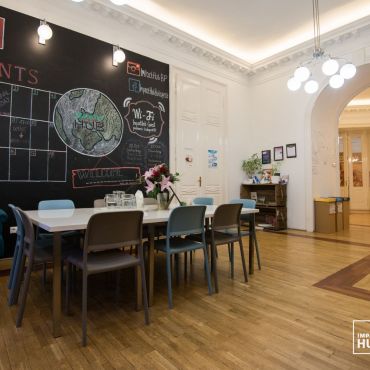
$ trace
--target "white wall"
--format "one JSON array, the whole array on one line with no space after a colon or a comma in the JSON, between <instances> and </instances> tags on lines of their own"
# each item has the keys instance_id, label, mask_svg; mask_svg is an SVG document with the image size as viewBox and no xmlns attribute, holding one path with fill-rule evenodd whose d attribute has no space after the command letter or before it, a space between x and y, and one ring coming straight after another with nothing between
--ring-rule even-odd
<instances>
[{"instance_id":1,"label":"white wall","mask_svg":"<svg viewBox=\"0 0 370 370\"><path fill-rule=\"evenodd\" d=\"M1 5L50 22L96 38L109 43L121 45L121 47L169 64L172 67L176 67L199 75L225 85L227 89L227 114L228 136L226 140L228 144L227 153L227 163L225 176L227 176L227 198L238 197L240 184L244 176L240 168L241 160L246 157L250 127L249 110L250 112L249 93L246 76L238 72L234 72L198 56L193 50L186 53L182 49L178 49L169 43L167 39L160 39L160 32L156 33L145 27L135 27L127 23L121 23L107 16L103 12L93 11L82 3L75 3L71 1L51 0L2 0ZM174 114L173 104L171 104L170 130L171 132L171 122L174 122ZM171 158L174 158L173 141L171 139ZM170 86L173 87L173 81L170 73Z\"/></svg>"},{"instance_id":2,"label":"white wall","mask_svg":"<svg viewBox=\"0 0 370 370\"><path fill-rule=\"evenodd\" d=\"M350 81L341 89L336 91L327 86L328 80L321 77L320 83L321 89L318 93L310 96L303 91L291 92L287 89L286 82L292 74L298 63L288 63L257 75L252 79L251 88L252 119L251 124L253 128L251 154L266 149L271 149L275 146L296 143L298 156L296 159L285 159L282 166L282 174L289 174L290 180L288 187L288 227L292 228L313 230L313 197L318 196L323 196L339 194L337 159L337 140L339 115L347 103L357 94L370 85L370 80L367 76L365 70L359 72L357 77ZM336 56L346 56L358 66L370 62L369 48L370 44L369 34L364 34L354 39L344 41L330 51Z\"/></svg>"},{"instance_id":3,"label":"white wall","mask_svg":"<svg viewBox=\"0 0 370 370\"><path fill-rule=\"evenodd\" d=\"M96 11L94 12L86 6L69 1L51 0L2 0L2 5L51 22L114 44L119 43L122 47L170 64L171 65L200 75L223 84L227 86L227 110L228 138L227 163L225 175L228 180L228 197L236 197L239 193L239 187L244 175L240 169L241 160L256 152L291 143L297 143L297 159L285 159L281 169L282 174L290 174L290 182L288 186L288 227L311 230L313 224L312 201L313 195L324 195L337 189L337 176L332 177L327 175L338 170L332 166L335 150L335 142L332 128L327 133L325 130L336 125L324 120L321 114L316 115L314 128L312 128L312 113L316 102L324 102L318 109L332 122L337 122L340 113L347 102L342 101L335 103L335 96L324 87L328 80L321 79L320 83L322 87L321 93L310 96L301 91L294 93L287 90L286 82L299 62L283 60L281 64L268 66L267 70L251 78L249 86L244 76L233 73L197 55L196 50L186 53L180 48L176 49L167 39L163 40L155 33L145 27L134 27L126 22L121 23ZM370 29L333 40L332 44L325 45L332 54L339 56L347 56L358 65L370 63ZM317 157L312 158L312 146L311 137L317 148L317 138L322 137L322 149ZM325 108L325 99L334 101L333 114ZM358 93L355 86L350 93L349 100ZM316 176L312 173L313 158L315 166ZM309 58L307 54L300 57L302 59Z\"/></svg>"}]
</instances>

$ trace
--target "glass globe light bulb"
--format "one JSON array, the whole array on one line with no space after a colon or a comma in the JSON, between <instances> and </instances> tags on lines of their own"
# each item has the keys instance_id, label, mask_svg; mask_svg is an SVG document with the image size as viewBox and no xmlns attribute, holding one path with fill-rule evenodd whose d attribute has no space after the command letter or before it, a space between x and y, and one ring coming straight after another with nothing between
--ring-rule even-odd
<instances>
[{"instance_id":1,"label":"glass globe light bulb","mask_svg":"<svg viewBox=\"0 0 370 370\"><path fill-rule=\"evenodd\" d=\"M294 78L299 81L302 82L306 81L309 77L310 76L310 72L308 68L306 67L299 67L295 70L294 74Z\"/></svg>"},{"instance_id":2,"label":"glass globe light bulb","mask_svg":"<svg viewBox=\"0 0 370 370\"><path fill-rule=\"evenodd\" d=\"M331 76L335 74L338 71L339 67L339 63L334 59L329 59L323 63L322 68L322 72L327 76Z\"/></svg>"},{"instance_id":3,"label":"glass globe light bulb","mask_svg":"<svg viewBox=\"0 0 370 370\"><path fill-rule=\"evenodd\" d=\"M329 84L332 88L337 89L343 86L344 82L344 78L341 75L337 74L331 77L329 81Z\"/></svg>"},{"instance_id":4,"label":"glass globe light bulb","mask_svg":"<svg viewBox=\"0 0 370 370\"><path fill-rule=\"evenodd\" d=\"M340 75L345 79L350 79L356 75L357 70L355 65L351 63L347 63L343 65L340 70Z\"/></svg>"},{"instance_id":5,"label":"glass globe light bulb","mask_svg":"<svg viewBox=\"0 0 370 370\"><path fill-rule=\"evenodd\" d=\"M311 94L315 93L318 90L319 86L318 82L314 80L310 80L306 82L304 86L304 91L305 89L306 93Z\"/></svg>"},{"instance_id":6,"label":"glass globe light bulb","mask_svg":"<svg viewBox=\"0 0 370 370\"><path fill-rule=\"evenodd\" d=\"M122 49L117 49L114 53L114 60L118 63L122 63L125 59L126 58L125 54Z\"/></svg>"},{"instance_id":7,"label":"glass globe light bulb","mask_svg":"<svg viewBox=\"0 0 370 370\"><path fill-rule=\"evenodd\" d=\"M297 91L301 86L301 82L299 81L294 77L291 77L287 82L287 86L290 91Z\"/></svg>"},{"instance_id":8,"label":"glass globe light bulb","mask_svg":"<svg viewBox=\"0 0 370 370\"><path fill-rule=\"evenodd\" d=\"M50 26L46 23L42 23L38 28L38 30L37 31L40 38L41 39L45 41L51 39L53 32Z\"/></svg>"}]
</instances>

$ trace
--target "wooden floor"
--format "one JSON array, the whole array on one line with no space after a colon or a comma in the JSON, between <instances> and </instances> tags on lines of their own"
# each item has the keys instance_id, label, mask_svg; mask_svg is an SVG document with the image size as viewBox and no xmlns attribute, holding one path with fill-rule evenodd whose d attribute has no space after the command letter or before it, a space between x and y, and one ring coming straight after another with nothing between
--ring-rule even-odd
<instances>
[{"instance_id":1,"label":"wooden floor","mask_svg":"<svg viewBox=\"0 0 370 370\"><path fill-rule=\"evenodd\" d=\"M164 273L164 259L159 256L157 260L155 303L151 310L151 326L145 326L143 312L135 312L131 275L124 276L120 293L116 295L114 279L109 276L93 277L89 294L88 323L89 345L85 348L80 347L80 291L78 285L73 299L73 315L63 318L63 336L54 340L51 334L50 285L43 291L38 273L33 276L30 296L22 328L16 329L14 323L16 307L8 308L6 304L6 277L0 278L0 369L68 369L72 368L97 369L305 369L370 369L370 356L356 356L352 354L352 319L370 319L370 302L313 286L318 282L340 270L370 255L370 226L351 226L351 230L322 240L312 238L315 234L292 231L288 234L258 233L263 264L262 271L256 271L247 285L242 282L242 271L238 254L234 281L230 279L226 248L220 248L219 265L220 293L208 297L203 270L203 261L198 251L186 282L182 273L179 282L174 288L174 310L168 311L166 284Z\"/></svg>"}]
</instances>

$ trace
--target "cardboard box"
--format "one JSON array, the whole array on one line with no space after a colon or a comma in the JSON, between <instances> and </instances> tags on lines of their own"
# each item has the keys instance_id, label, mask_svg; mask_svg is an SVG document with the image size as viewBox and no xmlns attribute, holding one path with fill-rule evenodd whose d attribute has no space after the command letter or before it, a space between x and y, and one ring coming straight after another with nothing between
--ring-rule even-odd
<instances>
[{"instance_id":1,"label":"cardboard box","mask_svg":"<svg viewBox=\"0 0 370 370\"><path fill-rule=\"evenodd\" d=\"M336 198L316 198L314 202L315 210L315 231L322 233L335 233L337 228L336 207Z\"/></svg>"}]
</instances>

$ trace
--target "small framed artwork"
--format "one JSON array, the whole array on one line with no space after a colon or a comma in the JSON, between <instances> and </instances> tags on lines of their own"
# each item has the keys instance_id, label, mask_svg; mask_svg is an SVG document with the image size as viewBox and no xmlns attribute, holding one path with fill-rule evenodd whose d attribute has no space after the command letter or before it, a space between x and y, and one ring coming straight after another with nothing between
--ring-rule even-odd
<instances>
[{"instance_id":1,"label":"small framed artwork","mask_svg":"<svg viewBox=\"0 0 370 370\"><path fill-rule=\"evenodd\" d=\"M266 150L262 151L262 164L270 164L271 162L271 150Z\"/></svg>"},{"instance_id":2,"label":"small framed artwork","mask_svg":"<svg viewBox=\"0 0 370 370\"><path fill-rule=\"evenodd\" d=\"M296 158L297 156L296 144L287 144L286 147L286 154L287 158Z\"/></svg>"},{"instance_id":3,"label":"small framed artwork","mask_svg":"<svg viewBox=\"0 0 370 370\"><path fill-rule=\"evenodd\" d=\"M272 169L264 169L262 174L261 183L271 183Z\"/></svg>"},{"instance_id":4,"label":"small framed artwork","mask_svg":"<svg viewBox=\"0 0 370 370\"><path fill-rule=\"evenodd\" d=\"M282 161L284 158L284 150L283 146L277 146L279 147L274 147L274 161Z\"/></svg>"}]
</instances>

